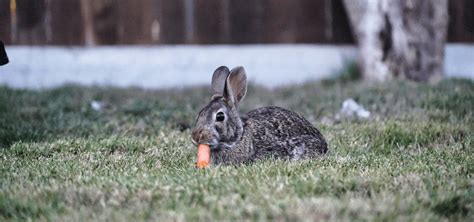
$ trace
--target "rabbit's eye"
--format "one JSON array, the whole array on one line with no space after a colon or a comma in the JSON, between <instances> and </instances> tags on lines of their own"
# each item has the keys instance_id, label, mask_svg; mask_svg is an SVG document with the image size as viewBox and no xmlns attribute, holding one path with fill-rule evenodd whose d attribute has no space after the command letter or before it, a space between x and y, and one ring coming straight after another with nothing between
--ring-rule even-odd
<instances>
[{"instance_id":1,"label":"rabbit's eye","mask_svg":"<svg viewBox=\"0 0 474 222\"><path fill-rule=\"evenodd\" d=\"M218 112L216 115L216 121L220 122L224 121L225 117L224 113L222 112Z\"/></svg>"}]
</instances>

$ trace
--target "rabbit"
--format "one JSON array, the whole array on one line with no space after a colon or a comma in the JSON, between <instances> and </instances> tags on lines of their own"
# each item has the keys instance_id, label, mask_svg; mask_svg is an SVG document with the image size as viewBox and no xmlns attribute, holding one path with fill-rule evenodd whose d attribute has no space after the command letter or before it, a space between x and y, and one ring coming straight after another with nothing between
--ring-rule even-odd
<instances>
[{"instance_id":1,"label":"rabbit","mask_svg":"<svg viewBox=\"0 0 474 222\"><path fill-rule=\"evenodd\" d=\"M216 69L212 77L211 89L212 93L211 101L197 114L195 126L192 132L192 139L194 144L208 144L211 151L211 164L222 165L251 163L257 160L272 158L295 160L320 156L327 153L328 149L326 141L320 131L304 118L296 113L276 106L259 108L251 111L244 115L240 115L238 111L238 105L246 95L247 87L246 73L243 67L237 67L229 71L228 67L222 66Z\"/></svg>"}]
</instances>

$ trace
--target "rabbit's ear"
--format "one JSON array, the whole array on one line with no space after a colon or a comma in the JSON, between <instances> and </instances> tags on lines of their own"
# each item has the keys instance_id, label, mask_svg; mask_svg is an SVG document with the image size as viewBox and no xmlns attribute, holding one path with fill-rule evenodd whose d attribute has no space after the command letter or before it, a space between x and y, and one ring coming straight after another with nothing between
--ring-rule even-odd
<instances>
[{"instance_id":1,"label":"rabbit's ear","mask_svg":"<svg viewBox=\"0 0 474 222\"><path fill-rule=\"evenodd\" d=\"M235 105L237 105L244 97L246 93L247 89L247 84L246 75L245 71L243 67L236 67L231 70L230 73L227 78L226 85L226 91L225 95L226 99L230 100Z\"/></svg>"},{"instance_id":2,"label":"rabbit's ear","mask_svg":"<svg viewBox=\"0 0 474 222\"><path fill-rule=\"evenodd\" d=\"M212 95L213 97L218 96L223 96L224 94L225 87L227 76L228 76L230 72L228 68L226 66L222 66L218 68L217 68L214 73L212 77L211 87Z\"/></svg>"},{"instance_id":3,"label":"rabbit's ear","mask_svg":"<svg viewBox=\"0 0 474 222\"><path fill-rule=\"evenodd\" d=\"M230 72L228 67L222 66L218 68L217 68L213 75L212 76L211 88L212 92L212 97L220 96L224 96L225 82Z\"/></svg>"}]
</instances>

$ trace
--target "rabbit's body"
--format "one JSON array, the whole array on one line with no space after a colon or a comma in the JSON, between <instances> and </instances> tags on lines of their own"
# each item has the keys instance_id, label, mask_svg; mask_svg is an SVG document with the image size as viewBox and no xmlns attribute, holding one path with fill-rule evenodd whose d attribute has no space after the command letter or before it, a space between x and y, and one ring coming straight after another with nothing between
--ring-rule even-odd
<instances>
[{"instance_id":1,"label":"rabbit's body","mask_svg":"<svg viewBox=\"0 0 474 222\"><path fill-rule=\"evenodd\" d=\"M301 116L291 111L277 107L264 107L249 112L243 117L238 114L237 105L246 94L246 77L244 69L239 67L230 71L225 67L220 67L215 72L212 79L212 89L214 94L209 104L200 111L196 121L196 127L193 131L193 142L201 144L208 144L211 148L211 159L213 164L233 164L246 163L261 159L274 158L293 160L315 157L326 153L328 149L324 138L320 132Z\"/></svg>"},{"instance_id":2,"label":"rabbit's body","mask_svg":"<svg viewBox=\"0 0 474 222\"><path fill-rule=\"evenodd\" d=\"M321 133L309 123L306 119L291 111L278 107L264 107L249 112L243 120L243 132L242 139L231 147L224 147L217 149L211 153L212 161L217 164L224 163L235 163L250 162L256 160L270 158L278 158L294 160L305 158L318 156L327 152L327 145Z\"/></svg>"}]
</instances>

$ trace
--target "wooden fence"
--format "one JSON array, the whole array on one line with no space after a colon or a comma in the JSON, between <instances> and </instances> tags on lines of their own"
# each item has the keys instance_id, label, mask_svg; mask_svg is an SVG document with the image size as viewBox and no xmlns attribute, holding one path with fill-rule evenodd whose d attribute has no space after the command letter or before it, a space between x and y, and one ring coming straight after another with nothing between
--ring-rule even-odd
<instances>
[{"instance_id":1,"label":"wooden fence","mask_svg":"<svg viewBox=\"0 0 474 222\"><path fill-rule=\"evenodd\" d=\"M340 44L354 43L345 11L341 0L0 0L0 39L9 44L40 45L44 44L59 45L103 45L126 44L235 44L258 43L317 43ZM450 20L448 40L458 42L474 42L474 0L449 0Z\"/></svg>"}]
</instances>

